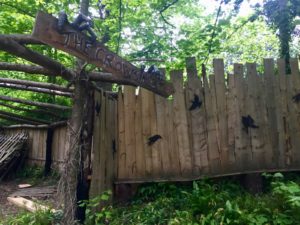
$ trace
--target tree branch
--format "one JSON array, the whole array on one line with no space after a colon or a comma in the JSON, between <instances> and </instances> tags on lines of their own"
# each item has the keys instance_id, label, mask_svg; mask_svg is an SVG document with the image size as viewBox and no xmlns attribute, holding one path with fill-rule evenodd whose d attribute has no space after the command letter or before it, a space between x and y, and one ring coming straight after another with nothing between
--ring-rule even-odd
<instances>
[{"instance_id":1,"label":"tree branch","mask_svg":"<svg viewBox=\"0 0 300 225\"><path fill-rule=\"evenodd\" d=\"M64 66L58 62L50 58L39 53L33 51L19 44L15 41L4 35L0 35L0 50L5 51L9 53L17 56L44 67L45 68L59 75L68 80L72 80L73 77L75 77L75 73Z\"/></svg>"},{"instance_id":2,"label":"tree branch","mask_svg":"<svg viewBox=\"0 0 300 225\"><path fill-rule=\"evenodd\" d=\"M9 97L11 96L1 96L0 94L0 100L7 101L15 102L29 105L41 107L46 108L50 108L60 110L70 110L71 108L66 106L58 105L49 103L37 102L32 101L24 99Z\"/></svg>"}]
</instances>

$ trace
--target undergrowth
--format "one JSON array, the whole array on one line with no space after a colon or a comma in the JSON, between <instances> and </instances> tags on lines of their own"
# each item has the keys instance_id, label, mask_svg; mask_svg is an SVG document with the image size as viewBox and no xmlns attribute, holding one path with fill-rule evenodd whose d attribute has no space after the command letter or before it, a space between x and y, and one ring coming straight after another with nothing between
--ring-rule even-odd
<instances>
[{"instance_id":1,"label":"undergrowth","mask_svg":"<svg viewBox=\"0 0 300 225\"><path fill-rule=\"evenodd\" d=\"M223 179L218 181L208 180L197 181L187 184L174 184L160 183L142 186L139 190L135 198L129 203L125 205L116 205L104 207L101 211L95 211L98 206L99 202L108 200L110 196L110 192L106 192L102 195L87 202L81 202L80 205L86 207L86 225L99 224L106 224L117 225L128 224L151 225L157 224L180 225L194 225L198 224L203 225L223 225L227 224L238 225L296 225L300 224L300 187L299 176L285 177L279 173L272 175L265 175L267 181L266 185L267 189L265 193L258 195L252 195L247 192L237 183L231 180ZM27 224L51 224L51 221L45 219L46 223L38 222L33 223L23 222L16 222L18 218L17 216L14 221L6 224L18 225ZM50 212L47 218L53 221L53 216Z\"/></svg>"}]
</instances>

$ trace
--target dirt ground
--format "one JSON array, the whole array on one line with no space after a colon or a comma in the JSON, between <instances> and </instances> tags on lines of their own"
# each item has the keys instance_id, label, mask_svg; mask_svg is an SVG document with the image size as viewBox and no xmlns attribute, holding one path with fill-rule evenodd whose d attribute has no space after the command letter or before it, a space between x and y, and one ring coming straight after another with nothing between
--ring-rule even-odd
<instances>
[{"instance_id":1,"label":"dirt ground","mask_svg":"<svg viewBox=\"0 0 300 225\"><path fill-rule=\"evenodd\" d=\"M20 212L20 208L17 207L13 205L7 201L7 197L18 189L18 183L15 181L6 181L0 183L0 220L3 219L4 219L8 216L18 214L16 213Z\"/></svg>"},{"instance_id":2,"label":"dirt ground","mask_svg":"<svg viewBox=\"0 0 300 225\"><path fill-rule=\"evenodd\" d=\"M7 201L7 197L15 192L19 190L18 185L23 183L27 183L25 179L24 181L18 179L16 180L4 181L0 182L0 221L4 220L10 216L12 216L24 211L26 211L25 210L15 206L9 202ZM37 201L43 205L52 206L56 205L57 200L57 196L55 194L45 197L31 198L25 197L32 200L36 202ZM43 181L34 185L33 187L40 187L49 186L49 182L45 181Z\"/></svg>"}]
</instances>

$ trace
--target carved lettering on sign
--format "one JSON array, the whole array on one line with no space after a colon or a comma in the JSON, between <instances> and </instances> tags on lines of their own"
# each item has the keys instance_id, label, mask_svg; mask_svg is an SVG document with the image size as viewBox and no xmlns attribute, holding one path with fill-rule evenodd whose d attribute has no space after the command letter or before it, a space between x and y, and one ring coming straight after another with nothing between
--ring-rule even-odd
<instances>
[{"instance_id":1,"label":"carved lettering on sign","mask_svg":"<svg viewBox=\"0 0 300 225\"><path fill-rule=\"evenodd\" d=\"M32 36L49 45L62 50L76 56L113 74L113 76L117 77L124 81L129 80L133 83L166 97L174 92L173 86L169 83L155 75L145 72L128 62L109 50L103 45L96 41L92 43L88 36L81 32L66 24L62 30L58 33L57 24L58 22L56 18L46 13L39 12L37 16L36 23Z\"/></svg>"}]
</instances>

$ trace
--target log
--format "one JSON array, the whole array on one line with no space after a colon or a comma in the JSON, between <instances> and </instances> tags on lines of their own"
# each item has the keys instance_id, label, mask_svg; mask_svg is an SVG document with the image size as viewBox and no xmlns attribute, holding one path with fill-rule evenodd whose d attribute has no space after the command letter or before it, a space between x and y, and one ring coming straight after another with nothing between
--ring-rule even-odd
<instances>
[{"instance_id":1,"label":"log","mask_svg":"<svg viewBox=\"0 0 300 225\"><path fill-rule=\"evenodd\" d=\"M74 76L75 78L74 72L70 70L60 63L50 58L39 53L33 51L27 48L15 41L4 35L0 35L0 50L5 51L11 54L27 60L33 63L40 65L56 74L57 74L67 80L72 80Z\"/></svg>"},{"instance_id":2,"label":"log","mask_svg":"<svg viewBox=\"0 0 300 225\"><path fill-rule=\"evenodd\" d=\"M67 121L58 121L60 122L56 122L49 125L38 125L24 124L4 126L0 126L0 127L4 129L8 129L25 128L42 129L54 128L56 128L54 127L65 126L67 123Z\"/></svg>"},{"instance_id":3,"label":"log","mask_svg":"<svg viewBox=\"0 0 300 225\"><path fill-rule=\"evenodd\" d=\"M58 20L54 17L46 13L38 12L36 19L36 22L32 36L44 43L73 55L87 62L95 65L98 67L105 69L105 71L112 73L116 80L119 79L131 81L136 86L140 86L160 95L167 97L175 92L172 84L151 73L147 73L136 67L129 62L123 59L116 54L107 49L104 45L97 41L93 43L89 42L89 37L83 33L76 30L71 26L66 23L63 31L59 33L57 30L57 26Z\"/></svg>"},{"instance_id":4,"label":"log","mask_svg":"<svg viewBox=\"0 0 300 225\"><path fill-rule=\"evenodd\" d=\"M49 110L37 109L32 109L34 110L29 109L16 106L4 103L5 102L0 102L0 106L3 106L14 110L26 112L32 113L36 113L47 114L53 116L57 118L59 118L63 119L62 115L59 114Z\"/></svg>"},{"instance_id":5,"label":"log","mask_svg":"<svg viewBox=\"0 0 300 225\"><path fill-rule=\"evenodd\" d=\"M37 102L32 101L18 98L16 98L8 96L1 96L0 94L0 100L7 101L15 102L29 105L41 107L50 108L60 110L70 110L71 108L66 106L58 105L49 103Z\"/></svg>"},{"instance_id":6,"label":"log","mask_svg":"<svg viewBox=\"0 0 300 225\"><path fill-rule=\"evenodd\" d=\"M72 93L66 92L56 91L48 89L41 88L35 87L30 87L23 85L10 84L4 83L0 83L0 87L12 89L28 91L40 93L52 95L55 95L67 97L72 97Z\"/></svg>"},{"instance_id":7,"label":"log","mask_svg":"<svg viewBox=\"0 0 300 225\"><path fill-rule=\"evenodd\" d=\"M31 74L40 74L48 76L58 76L58 74L57 74L52 71L48 70L43 67L34 65L18 64L14 63L0 62L0 70L5 70L14 71L23 72Z\"/></svg>"},{"instance_id":8,"label":"log","mask_svg":"<svg viewBox=\"0 0 300 225\"><path fill-rule=\"evenodd\" d=\"M45 211L50 210L50 208L49 208L46 206L40 205L42 204L34 203L33 201L26 199L22 197L7 197L7 200L11 203L17 206L25 209L31 212L35 212L41 210ZM52 213L56 212L56 210L52 209L51 210Z\"/></svg>"},{"instance_id":9,"label":"log","mask_svg":"<svg viewBox=\"0 0 300 225\"><path fill-rule=\"evenodd\" d=\"M7 37L23 45L30 44L44 45L45 44L37 40L30 35L16 34L7 34L9 35L4 35Z\"/></svg>"},{"instance_id":10,"label":"log","mask_svg":"<svg viewBox=\"0 0 300 225\"><path fill-rule=\"evenodd\" d=\"M66 92L71 93L72 91L74 91L69 88L54 84L50 83L41 82L37 82L26 80L13 79L7 78L0 78L0 83L13 84L23 85L33 87L35 87L47 89L54 90L62 92ZM0 62L0 66L1 68L1 64Z\"/></svg>"},{"instance_id":11,"label":"log","mask_svg":"<svg viewBox=\"0 0 300 225\"><path fill-rule=\"evenodd\" d=\"M50 124L50 122L48 121L43 120L29 117L25 116L22 116L14 113L6 112L2 110L0 110L0 116L7 116L11 118L11 119L16 118L16 121L24 122L26 121L31 123L32 124L37 124L35 125L42 124Z\"/></svg>"}]
</instances>

